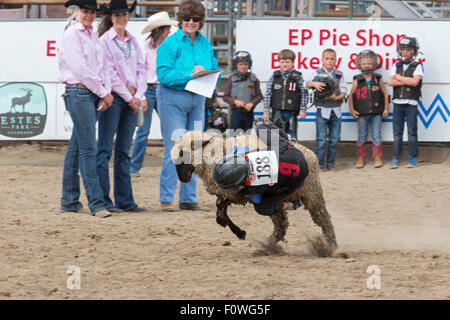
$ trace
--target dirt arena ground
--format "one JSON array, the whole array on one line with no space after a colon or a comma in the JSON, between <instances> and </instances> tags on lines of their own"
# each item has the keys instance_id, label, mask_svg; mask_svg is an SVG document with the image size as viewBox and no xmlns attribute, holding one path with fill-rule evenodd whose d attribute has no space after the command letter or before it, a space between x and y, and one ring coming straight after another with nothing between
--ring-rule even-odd
<instances>
[{"instance_id":1,"label":"dirt arena ground","mask_svg":"<svg viewBox=\"0 0 450 320\"><path fill-rule=\"evenodd\" d=\"M420 167L411 170L403 166L396 170L390 170L387 165L376 170L370 164L360 171L353 168L354 159L350 152L344 153L345 146L341 148L336 171L320 173L329 212L335 227L340 252L346 252L348 258L318 258L308 250L307 237L318 231L305 210L299 209L289 214L290 223L283 254L270 254L261 250L259 243L273 231L270 219L257 215L251 207L231 207L229 214L236 224L247 231L247 239L243 241L237 239L230 231L215 224L215 213L191 212L161 213L159 209L159 178L162 147L152 147L148 150L142 177L134 180L134 192L137 203L150 209L146 214L127 213L104 219L92 217L85 213L59 213L62 167L65 148L26 144L0 148L0 299L450 299L450 160L448 148L421 147ZM71 290L67 288L69 266L78 266L80 273L80 289ZM216 200L204 191L203 184L199 182L198 193L200 202L213 208ZM368 289L367 282L374 278L373 270L379 270L380 289ZM82 202L87 204L83 193Z\"/></svg>"}]
</instances>

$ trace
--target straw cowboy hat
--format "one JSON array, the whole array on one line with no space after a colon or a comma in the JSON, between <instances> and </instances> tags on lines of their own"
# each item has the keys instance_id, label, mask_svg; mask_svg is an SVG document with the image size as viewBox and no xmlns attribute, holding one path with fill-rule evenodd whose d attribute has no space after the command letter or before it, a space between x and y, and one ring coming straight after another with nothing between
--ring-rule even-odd
<instances>
[{"instance_id":1,"label":"straw cowboy hat","mask_svg":"<svg viewBox=\"0 0 450 320\"><path fill-rule=\"evenodd\" d=\"M150 32L155 29L161 26L178 26L178 21L172 20L169 17L168 13L164 11L163 11L155 14L154 14L148 18L148 22L147 26L143 29L142 34L144 34Z\"/></svg>"}]
</instances>

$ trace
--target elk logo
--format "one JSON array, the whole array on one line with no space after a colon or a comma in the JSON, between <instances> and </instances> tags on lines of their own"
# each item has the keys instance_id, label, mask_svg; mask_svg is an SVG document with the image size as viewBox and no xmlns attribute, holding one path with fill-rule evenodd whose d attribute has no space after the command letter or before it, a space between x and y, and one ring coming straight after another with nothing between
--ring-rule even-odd
<instances>
[{"instance_id":1,"label":"elk logo","mask_svg":"<svg viewBox=\"0 0 450 320\"><path fill-rule=\"evenodd\" d=\"M47 101L44 87L38 84L26 82L24 83L8 83L0 87L0 135L19 139L32 137L42 133L45 126L47 114Z\"/></svg>"},{"instance_id":2,"label":"elk logo","mask_svg":"<svg viewBox=\"0 0 450 320\"><path fill-rule=\"evenodd\" d=\"M22 97L16 97L12 98L11 103L11 111L10 109L11 113L13 108L14 108L14 112L16 112L16 105L22 105L22 112L25 112L25 104L29 103L32 95L31 93L32 91L33 90L29 89L22 88L20 89L26 92L26 95Z\"/></svg>"}]
</instances>

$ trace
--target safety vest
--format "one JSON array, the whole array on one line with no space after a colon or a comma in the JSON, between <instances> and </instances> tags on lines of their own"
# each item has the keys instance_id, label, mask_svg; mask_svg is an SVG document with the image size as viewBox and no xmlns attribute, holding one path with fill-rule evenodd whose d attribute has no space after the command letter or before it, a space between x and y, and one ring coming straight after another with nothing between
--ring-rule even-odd
<instances>
[{"instance_id":1,"label":"safety vest","mask_svg":"<svg viewBox=\"0 0 450 320\"><path fill-rule=\"evenodd\" d=\"M421 96L422 78L419 83L416 87L408 86L407 85L394 87L393 92L393 99L401 99L414 100L418 101ZM413 77L414 72L417 67L420 63L416 61L411 62L408 68L403 72L403 66L404 62L396 62L396 73L406 77Z\"/></svg>"},{"instance_id":2,"label":"safety vest","mask_svg":"<svg viewBox=\"0 0 450 320\"><path fill-rule=\"evenodd\" d=\"M301 89L298 85L298 79L301 77L302 73L296 70L292 70L290 74L286 80L284 80L281 72L282 71L278 70L274 72L273 77L271 103L270 105L273 111L282 110L297 112L300 110L301 98Z\"/></svg>"},{"instance_id":3,"label":"safety vest","mask_svg":"<svg viewBox=\"0 0 450 320\"><path fill-rule=\"evenodd\" d=\"M237 74L233 74L231 77L232 83L231 94L236 100L240 100L246 104L250 102L253 99L251 98L256 96L256 86L257 78L252 72L248 77L242 78Z\"/></svg>"},{"instance_id":4,"label":"safety vest","mask_svg":"<svg viewBox=\"0 0 450 320\"><path fill-rule=\"evenodd\" d=\"M384 110L384 100L385 98L379 84L381 80L382 76L378 74L373 74L373 76L370 85L367 85L366 78L361 74L359 74L354 77L354 80L357 80L357 86L355 91L353 94L353 99L354 109L359 112L360 115L381 115Z\"/></svg>"},{"instance_id":5,"label":"safety vest","mask_svg":"<svg viewBox=\"0 0 450 320\"><path fill-rule=\"evenodd\" d=\"M335 101L327 99L318 99L315 104L320 107L326 107L331 108L340 106L342 102ZM339 85L340 79L341 79L343 75L342 71L335 69L331 72L331 77L335 83L335 87L336 89L335 94L338 95L340 94ZM323 67L316 70L317 74L328 74L324 68Z\"/></svg>"}]
</instances>

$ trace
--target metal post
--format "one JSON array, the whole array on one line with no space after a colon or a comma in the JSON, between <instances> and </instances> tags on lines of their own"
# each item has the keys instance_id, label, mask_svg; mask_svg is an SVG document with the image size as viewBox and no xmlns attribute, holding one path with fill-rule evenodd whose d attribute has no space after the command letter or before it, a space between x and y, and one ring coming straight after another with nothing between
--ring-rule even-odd
<instances>
[{"instance_id":1,"label":"metal post","mask_svg":"<svg viewBox=\"0 0 450 320\"><path fill-rule=\"evenodd\" d=\"M206 22L206 35L207 37L210 41L212 45L214 45L213 32L213 24L212 22L208 22L207 24ZM210 0L209 0L205 2L206 6L206 17L212 17L213 14L214 4L215 3Z\"/></svg>"},{"instance_id":2,"label":"metal post","mask_svg":"<svg viewBox=\"0 0 450 320\"><path fill-rule=\"evenodd\" d=\"M354 0L350 0L349 9L349 18L352 19L353 19L354 13Z\"/></svg>"},{"instance_id":3,"label":"metal post","mask_svg":"<svg viewBox=\"0 0 450 320\"><path fill-rule=\"evenodd\" d=\"M264 17L264 10L265 12L264 8L265 2L264 0L256 0L256 16L262 17L263 15Z\"/></svg>"},{"instance_id":4,"label":"metal post","mask_svg":"<svg viewBox=\"0 0 450 320\"><path fill-rule=\"evenodd\" d=\"M238 3L238 17L241 18L242 16L242 0L239 0Z\"/></svg>"},{"instance_id":5,"label":"metal post","mask_svg":"<svg viewBox=\"0 0 450 320\"><path fill-rule=\"evenodd\" d=\"M233 44L234 38L233 36L234 30L233 7L232 3L233 2L229 0L228 5L229 20L228 21L228 36L229 56L229 61L228 68L229 66L230 75L232 72L232 59L234 52L234 48Z\"/></svg>"},{"instance_id":6,"label":"metal post","mask_svg":"<svg viewBox=\"0 0 450 320\"><path fill-rule=\"evenodd\" d=\"M33 19L38 19L39 17L39 6L37 5L31 5L30 8L30 18Z\"/></svg>"},{"instance_id":7,"label":"metal post","mask_svg":"<svg viewBox=\"0 0 450 320\"><path fill-rule=\"evenodd\" d=\"M290 16L292 17L296 17L297 15L297 0L291 0L290 5Z\"/></svg>"}]
</instances>

